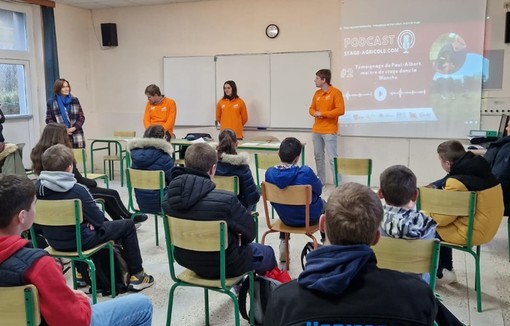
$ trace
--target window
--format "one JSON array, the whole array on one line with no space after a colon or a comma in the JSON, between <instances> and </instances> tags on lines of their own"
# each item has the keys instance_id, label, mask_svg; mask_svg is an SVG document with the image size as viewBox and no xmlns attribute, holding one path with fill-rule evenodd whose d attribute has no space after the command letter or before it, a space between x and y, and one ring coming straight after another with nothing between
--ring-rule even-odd
<instances>
[{"instance_id":1,"label":"window","mask_svg":"<svg viewBox=\"0 0 510 326\"><path fill-rule=\"evenodd\" d=\"M20 64L0 63L0 102L2 105L2 112L6 115L12 115L27 114L27 105L26 82L25 73L26 69L24 64Z\"/></svg>"},{"instance_id":2,"label":"window","mask_svg":"<svg viewBox=\"0 0 510 326\"><path fill-rule=\"evenodd\" d=\"M0 49L5 50L9 50L28 51L27 43L26 22L26 14L24 13L0 9Z\"/></svg>"}]
</instances>

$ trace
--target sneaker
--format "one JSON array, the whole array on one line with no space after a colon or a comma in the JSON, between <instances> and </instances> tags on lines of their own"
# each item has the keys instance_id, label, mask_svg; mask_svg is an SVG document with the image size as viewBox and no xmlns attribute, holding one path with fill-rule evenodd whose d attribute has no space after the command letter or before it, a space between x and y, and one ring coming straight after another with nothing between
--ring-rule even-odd
<instances>
[{"instance_id":1,"label":"sneaker","mask_svg":"<svg viewBox=\"0 0 510 326\"><path fill-rule=\"evenodd\" d=\"M443 267L442 273L443 275L440 279L438 276L437 280L437 284L443 286L441 285L446 285L450 284L455 283L457 282L457 278L454 270L452 269L451 271L444 268Z\"/></svg>"},{"instance_id":2,"label":"sneaker","mask_svg":"<svg viewBox=\"0 0 510 326\"><path fill-rule=\"evenodd\" d=\"M148 215L144 214L138 214L140 215L135 215L133 219L134 223L137 224L135 223L140 223L146 221L148 219Z\"/></svg>"},{"instance_id":3,"label":"sneaker","mask_svg":"<svg viewBox=\"0 0 510 326\"><path fill-rule=\"evenodd\" d=\"M279 261L282 262L286 262L286 245L285 240L280 240L279 251Z\"/></svg>"},{"instance_id":4,"label":"sneaker","mask_svg":"<svg viewBox=\"0 0 510 326\"><path fill-rule=\"evenodd\" d=\"M87 286L87 282L85 280L83 276L80 272L76 272L76 284L78 288L83 288Z\"/></svg>"},{"instance_id":5,"label":"sneaker","mask_svg":"<svg viewBox=\"0 0 510 326\"><path fill-rule=\"evenodd\" d=\"M137 274L131 275L128 287L128 290L137 292L149 287L153 285L154 283L154 278L143 271Z\"/></svg>"}]
</instances>

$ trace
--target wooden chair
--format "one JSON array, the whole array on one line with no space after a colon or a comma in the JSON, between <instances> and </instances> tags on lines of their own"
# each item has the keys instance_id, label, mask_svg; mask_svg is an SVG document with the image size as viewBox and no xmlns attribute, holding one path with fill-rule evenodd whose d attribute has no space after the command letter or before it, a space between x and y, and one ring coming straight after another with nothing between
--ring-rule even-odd
<instances>
[{"instance_id":1,"label":"wooden chair","mask_svg":"<svg viewBox=\"0 0 510 326\"><path fill-rule=\"evenodd\" d=\"M475 289L477 296L477 311L482 312L480 269L480 245L473 246L472 241L473 226L475 222L474 217L476 209L476 192L464 191L451 191L441 190L423 187L419 188L419 196L417 205L418 209L422 210L429 214L437 214L457 216L468 216L468 226L465 243L459 244L450 243L442 241L441 245L466 252L472 255L475 260ZM474 251L472 247L476 247Z\"/></svg>"},{"instance_id":2,"label":"wooden chair","mask_svg":"<svg viewBox=\"0 0 510 326\"><path fill-rule=\"evenodd\" d=\"M128 193L128 209L134 212L132 218L137 215L144 214L153 214L155 217L155 229L156 245L159 246L158 216L164 217L165 214L161 205L164 196L165 182L165 178L164 171L160 170L140 170L129 168L126 170L126 174ZM134 204L136 199L135 196L134 189L158 191L160 200L160 206L156 208L158 212L157 213L151 212L144 212L136 208Z\"/></svg>"},{"instance_id":3,"label":"wooden chair","mask_svg":"<svg viewBox=\"0 0 510 326\"><path fill-rule=\"evenodd\" d=\"M438 239L420 239L412 240L392 238L383 236L376 245L372 247L377 258L377 263L378 267L388 269L400 271L406 273L415 273L419 274L430 273L430 280L429 284L432 290L435 291L436 279L436 275L439 259L439 252L440 244Z\"/></svg>"},{"instance_id":4,"label":"wooden chair","mask_svg":"<svg viewBox=\"0 0 510 326\"><path fill-rule=\"evenodd\" d=\"M264 170L264 171L271 167L278 165L282 162L281 161L278 155L279 154L263 154L255 153L254 156L255 160L256 184L258 189L260 190L261 188L261 182L260 171L258 170Z\"/></svg>"},{"instance_id":5,"label":"wooden chair","mask_svg":"<svg viewBox=\"0 0 510 326\"><path fill-rule=\"evenodd\" d=\"M82 172L84 177L87 178L95 180L98 179L103 179L104 182L106 186L106 188L109 188L109 180L107 175L105 174L93 173L87 173L87 169L86 168L87 164L87 160L86 151L84 148L74 148L73 151L74 157L78 165L78 163L82 164Z\"/></svg>"},{"instance_id":6,"label":"wooden chair","mask_svg":"<svg viewBox=\"0 0 510 326\"><path fill-rule=\"evenodd\" d=\"M108 161L108 173L110 180L114 180L114 162L118 161L120 163L121 185L123 187L123 177L124 169L130 167L129 152L123 149L119 150L116 146L115 150L115 154L111 154L110 148L108 148L108 155L103 157L103 166L104 174L106 174L106 164ZM125 137L130 138L136 136L136 131L114 131L113 134L114 137Z\"/></svg>"},{"instance_id":7,"label":"wooden chair","mask_svg":"<svg viewBox=\"0 0 510 326\"><path fill-rule=\"evenodd\" d=\"M209 302L208 291L210 290L225 294L229 296L234 304L235 316L235 325L239 326L240 324L238 299L234 293L230 291L232 287L242 281L246 275L248 275L250 284L250 306L253 307L254 299L254 272L250 271L241 276L230 278L226 278L226 271L225 252L228 247L228 230L226 221L203 221L182 219L169 216L165 216L164 223L166 242L170 273L172 279L174 283L170 289L169 294L167 317L167 326L171 325L171 320L175 289L180 286L199 287L204 289L205 325L209 325ZM176 276L176 264L173 252L174 247L190 250L206 252L219 252L220 279L204 279L191 270L186 269ZM250 309L250 325L254 325L254 320L253 309Z\"/></svg>"},{"instance_id":8,"label":"wooden chair","mask_svg":"<svg viewBox=\"0 0 510 326\"><path fill-rule=\"evenodd\" d=\"M87 250L82 250L81 227L83 220L82 208L80 199L52 200L43 200L39 199L36 204L36 215L34 223L44 227L67 226L72 226L75 228L76 240L76 251L59 251L49 246L45 250L52 256L56 258L65 258L71 260L73 283L74 290L76 286L75 261L80 261L86 263L90 270L91 287L93 304L97 303L97 293L95 265L90 258L93 254L102 249L109 249L110 267L110 276L112 297L116 297L115 280L113 243L109 241ZM32 239L36 239L34 227L30 229Z\"/></svg>"},{"instance_id":9,"label":"wooden chair","mask_svg":"<svg viewBox=\"0 0 510 326\"><path fill-rule=\"evenodd\" d=\"M334 177L335 185L338 188L340 181L339 174L345 175L367 176L367 185L369 188L371 183L372 165L372 159L364 158L352 158L334 157L334 169L336 172Z\"/></svg>"},{"instance_id":10,"label":"wooden chair","mask_svg":"<svg viewBox=\"0 0 510 326\"><path fill-rule=\"evenodd\" d=\"M0 287L0 307L1 325L20 326L24 325L28 326L41 325L41 319L38 298L38 292L35 286L31 284L9 287Z\"/></svg>"},{"instance_id":11,"label":"wooden chair","mask_svg":"<svg viewBox=\"0 0 510 326\"><path fill-rule=\"evenodd\" d=\"M318 247L317 239L312 235L320 229L318 223L314 225L310 225L310 205L312 198L312 189L311 185L303 185L289 186L283 189L278 188L277 186L267 182L263 182L261 186L262 188L262 194L267 226L269 230L264 233L262 237L261 243L264 244L265 238L269 233L278 232L282 232L286 233L285 237L286 249L286 269L289 270L289 233L303 234L311 238L313 242L314 250ZM287 205L301 205L305 206L305 227L292 227L283 223L281 219L278 219L272 223L269 214L269 202Z\"/></svg>"}]
</instances>

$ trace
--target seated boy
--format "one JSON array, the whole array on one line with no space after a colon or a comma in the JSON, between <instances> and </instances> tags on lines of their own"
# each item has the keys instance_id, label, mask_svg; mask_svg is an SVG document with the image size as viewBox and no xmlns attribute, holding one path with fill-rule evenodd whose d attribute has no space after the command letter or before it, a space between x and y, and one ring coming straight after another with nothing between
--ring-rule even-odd
<instances>
[{"instance_id":1,"label":"seated boy","mask_svg":"<svg viewBox=\"0 0 510 326\"><path fill-rule=\"evenodd\" d=\"M384 199L386 204L383 206L384 210L384 215L381 227L381 235L395 238L412 239L431 239L435 238L436 222L428 216L415 210L415 206L418 195L416 175L410 169L402 165L394 165L384 170L380 176L380 188L378 192L379 198Z\"/></svg>"},{"instance_id":2,"label":"seated boy","mask_svg":"<svg viewBox=\"0 0 510 326\"><path fill-rule=\"evenodd\" d=\"M322 189L322 184L320 180L314 172L309 166L297 166L302 150L302 145L300 141L293 137L288 137L281 142L278 154L282 164L270 168L266 171L265 180L270 183L274 184L281 189L294 185L312 185L312 200L310 206L310 224L317 224L321 215L324 210L324 202L321 197ZM296 205L272 204L281 220L287 225L297 227L301 227L305 225L305 207ZM285 261L285 249L284 234L280 234L281 243L280 244L280 261ZM324 238L323 234L321 233L322 238Z\"/></svg>"},{"instance_id":3,"label":"seated boy","mask_svg":"<svg viewBox=\"0 0 510 326\"><path fill-rule=\"evenodd\" d=\"M273 249L269 246L251 242L255 239L257 226L250 212L243 206L234 193L228 191L216 190L211 178L215 174L217 161L217 153L209 144L199 143L192 145L186 150L185 167L175 166L171 172L171 179L163 204L164 211L169 215L180 218L194 220L226 220L228 227L228 247L226 251L226 277L233 277L238 276L250 270L254 270L261 275L277 266ZM200 252L174 247L175 260L181 265L193 271L204 278L218 278L220 274L219 261L219 252Z\"/></svg>"},{"instance_id":4,"label":"seated boy","mask_svg":"<svg viewBox=\"0 0 510 326\"><path fill-rule=\"evenodd\" d=\"M440 187L445 190L458 191L477 191L477 199L472 238L472 244L477 245L489 242L495 235L500 225L504 210L503 196L501 186L498 180L491 172L490 166L484 158L465 150L461 143L454 140L442 142L438 147L437 151L441 166L448 174L444 179L444 184ZM434 214L429 214L437 223L437 232L441 240L453 243L464 244L466 240L468 220L468 216L453 216ZM441 245L439 266L437 274L438 278L438 284L456 283L456 276L453 268L452 249Z\"/></svg>"},{"instance_id":5,"label":"seated boy","mask_svg":"<svg viewBox=\"0 0 510 326\"><path fill-rule=\"evenodd\" d=\"M86 295L80 291L75 291L68 287L59 264L43 250L32 248L27 240L21 238L20 234L32 225L35 215L35 188L32 181L24 176L0 174L0 240L0 286L5 287L33 284L38 289L40 310L44 321L43 325L64 326L86 326L113 325L113 324L150 326L152 318L152 303L148 298L140 294L133 294L91 305Z\"/></svg>"},{"instance_id":6,"label":"seated boy","mask_svg":"<svg viewBox=\"0 0 510 326\"><path fill-rule=\"evenodd\" d=\"M86 187L77 183L72 173L73 165L73 154L71 149L61 144L50 146L41 157L43 169L38 178L36 185L38 199L44 200L81 199L84 220L81 226L82 232L82 248L86 250L105 242L112 240L119 242L124 248L124 257L127 263L130 276L128 290L135 291L140 291L155 284L153 277L145 273L142 266L142 262L136 230L133 220L129 219L106 221L104 214L98 207ZM76 251L75 227L43 227L43 234L53 248L63 251Z\"/></svg>"}]
</instances>

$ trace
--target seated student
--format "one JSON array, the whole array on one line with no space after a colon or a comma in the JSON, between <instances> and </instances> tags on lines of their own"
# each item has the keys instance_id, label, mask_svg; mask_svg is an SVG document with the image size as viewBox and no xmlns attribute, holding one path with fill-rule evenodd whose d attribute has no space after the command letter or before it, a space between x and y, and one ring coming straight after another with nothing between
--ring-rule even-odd
<instances>
[{"instance_id":1,"label":"seated student","mask_svg":"<svg viewBox=\"0 0 510 326\"><path fill-rule=\"evenodd\" d=\"M354 183L346 183L333 191L328 200L325 214L321 218L319 224L321 229L326 235L325 245L308 254L305 268L297 280L283 284L274 290L266 308L264 326L270 326L316 324L343 325L432 325L437 308L434 294L428 285L415 276L386 269L379 269L376 265L376 258L370 246L376 244L380 236L379 229L383 216L383 210L380 200L374 192L366 186Z\"/></svg>"},{"instance_id":2,"label":"seated student","mask_svg":"<svg viewBox=\"0 0 510 326\"><path fill-rule=\"evenodd\" d=\"M169 142L165 140L166 131L162 125L151 125L146 130L142 139L129 140L127 147L131 155L131 168L142 170L162 170L165 174L165 185L168 185L170 178L170 171L174 165L174 159L172 158L173 150L173 146ZM141 211L149 213L160 213L160 204L159 191L135 189L135 194L138 205Z\"/></svg>"},{"instance_id":3,"label":"seated student","mask_svg":"<svg viewBox=\"0 0 510 326\"><path fill-rule=\"evenodd\" d=\"M237 197L244 207L251 211L256 211L256 205L260 199L260 195L255 184L249 165L249 155L244 152L238 154L236 150L237 146L237 136L233 130L227 128L220 132L219 137L219 143L217 147L218 159L216 175L221 176L239 176L239 193Z\"/></svg>"},{"instance_id":4,"label":"seated student","mask_svg":"<svg viewBox=\"0 0 510 326\"><path fill-rule=\"evenodd\" d=\"M133 325L150 326L152 319L152 303L147 297L140 294L132 294L91 305L87 296L81 291L75 291L68 287L60 266L45 250L32 248L27 240L20 237L21 233L31 227L35 216L35 187L32 181L23 176L0 174L0 240L0 286L5 287L32 284L37 288L39 295L39 305L44 325L61 326L72 325L76 326L125 325Z\"/></svg>"},{"instance_id":5,"label":"seated student","mask_svg":"<svg viewBox=\"0 0 510 326\"><path fill-rule=\"evenodd\" d=\"M466 152L462 144L454 139L440 144L437 149L441 166L448 174L441 189L455 191L477 191L476 211L474 218L472 241L473 245L483 244L491 240L498 230L504 211L503 195L500 183L491 172L490 167L483 157L476 155L471 152ZM461 244L466 242L468 220L467 216L453 216L434 214L429 214L437 223L437 232L441 240L453 243ZM439 266L437 274L438 278L438 284L447 284L456 282L456 276L453 268L452 249L441 246Z\"/></svg>"},{"instance_id":6,"label":"seated student","mask_svg":"<svg viewBox=\"0 0 510 326\"><path fill-rule=\"evenodd\" d=\"M258 273L263 274L277 266L273 249L269 246L251 242L255 239L257 225L249 211L247 211L232 192L221 190L216 190L211 178L215 174L217 159L217 153L210 145L203 143L196 143L187 148L185 159L185 167L176 166L172 171L171 181L163 205L166 214L179 218L195 220L226 220L228 227L228 247L226 251L226 277L238 276L250 270L254 270ZM182 266L192 270L201 276L207 278L219 278L219 252L198 252L174 247L175 260Z\"/></svg>"},{"instance_id":7,"label":"seated student","mask_svg":"<svg viewBox=\"0 0 510 326\"><path fill-rule=\"evenodd\" d=\"M72 173L73 165L73 154L70 148L61 144L51 146L41 156L42 170L36 183L37 193L37 198L43 200L81 199L84 220L81 226L82 234L82 247L86 250L105 242L113 240L122 244L124 251L124 255L130 275L128 290L133 291L140 291L155 284L153 277L145 273L142 266L142 262L135 225L132 219L105 221L104 213L99 209L85 186L77 183ZM75 227L43 227L43 234L53 248L63 251L76 251Z\"/></svg>"},{"instance_id":8,"label":"seated student","mask_svg":"<svg viewBox=\"0 0 510 326\"><path fill-rule=\"evenodd\" d=\"M384 170L380 176L380 188L378 192L379 198L385 200L383 221L381 225L381 235L395 238L412 239L431 239L435 238L436 222L428 216L421 212L415 210L415 206L418 195L416 175L410 169L402 165L394 165Z\"/></svg>"},{"instance_id":9,"label":"seated student","mask_svg":"<svg viewBox=\"0 0 510 326\"><path fill-rule=\"evenodd\" d=\"M281 142L278 154L282 163L274 167L270 167L265 174L265 180L270 183L274 184L281 189L294 185L312 185L312 201L310 205L310 224L317 224L321 215L324 211L324 202L321 198L322 188L322 184L320 180L314 172L309 166L297 166L302 150L302 145L300 141L293 137L288 137ZM281 220L287 225L297 227L305 226L305 206L292 205L274 204L273 206ZM280 261L285 261L285 249L284 234L281 232L280 237L281 241L280 246ZM322 238L324 238L323 234L321 233Z\"/></svg>"}]
</instances>

